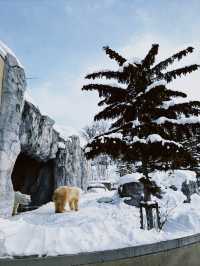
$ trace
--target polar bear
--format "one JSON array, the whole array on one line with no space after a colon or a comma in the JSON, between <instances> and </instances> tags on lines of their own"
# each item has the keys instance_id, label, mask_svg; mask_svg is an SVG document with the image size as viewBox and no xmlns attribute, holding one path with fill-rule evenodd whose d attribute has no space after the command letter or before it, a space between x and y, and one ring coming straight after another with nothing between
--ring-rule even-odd
<instances>
[{"instance_id":1,"label":"polar bear","mask_svg":"<svg viewBox=\"0 0 200 266\"><path fill-rule=\"evenodd\" d=\"M80 192L79 188L76 187L62 186L60 187L59 187L55 190L53 195L53 199L55 206L55 212L57 213L61 213L65 212L65 207L68 202L69 205L70 210L73 210L78 211L78 207L80 196Z\"/></svg>"},{"instance_id":2,"label":"polar bear","mask_svg":"<svg viewBox=\"0 0 200 266\"><path fill-rule=\"evenodd\" d=\"M12 215L16 215L17 214L17 210L20 204L25 204L23 205L30 203L31 201L30 195L24 194L19 191L15 191L14 194L15 192L14 199L14 203Z\"/></svg>"}]
</instances>

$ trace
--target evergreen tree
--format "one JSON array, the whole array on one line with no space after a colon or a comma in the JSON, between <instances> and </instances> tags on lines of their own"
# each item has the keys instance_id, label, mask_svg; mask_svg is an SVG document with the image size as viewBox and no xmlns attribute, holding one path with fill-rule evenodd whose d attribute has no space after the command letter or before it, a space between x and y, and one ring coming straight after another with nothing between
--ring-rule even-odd
<instances>
[{"instance_id":1,"label":"evergreen tree","mask_svg":"<svg viewBox=\"0 0 200 266\"><path fill-rule=\"evenodd\" d=\"M159 44L153 44L151 48L143 60L139 62L129 61L119 54L108 47L104 47L106 54L118 63L119 67L117 71L106 70L93 73L86 76L87 79L105 78L109 80L113 79L117 81L119 85L101 84L93 84L84 85L82 89L88 91L92 90L98 91L99 97L104 98L97 104L105 108L95 116L94 120L112 120L111 126L107 132L94 138L87 146L85 150L87 158L93 158L100 154L108 154L115 159L119 159L129 163L142 162L141 169L144 176L143 181L145 188L145 201L151 200L151 194L155 188L151 189L151 183L148 174L151 170L173 168L188 167L196 163L190 152L179 143L183 140L183 136L187 136L196 130L199 126L200 120L199 116L200 110L200 102L194 101L179 103L173 102L176 97L186 98L188 96L184 92L167 89L167 84L177 78L190 73L198 69L200 66L195 64L173 70L167 71L168 66L172 64L175 60L180 60L184 57L193 52L193 48L189 47L160 62L155 65L155 58L158 52Z\"/></svg>"}]
</instances>

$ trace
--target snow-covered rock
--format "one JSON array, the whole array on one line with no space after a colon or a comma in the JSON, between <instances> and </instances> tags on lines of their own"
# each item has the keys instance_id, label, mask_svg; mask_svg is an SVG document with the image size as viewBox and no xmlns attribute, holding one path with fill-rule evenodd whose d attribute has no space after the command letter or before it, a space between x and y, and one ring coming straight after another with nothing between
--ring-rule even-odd
<instances>
[{"instance_id":1,"label":"snow-covered rock","mask_svg":"<svg viewBox=\"0 0 200 266\"><path fill-rule=\"evenodd\" d=\"M139 207L140 201L142 200L143 196L144 189L143 185L140 181L143 175L140 173L131 173L133 174L128 174L119 178L119 183L118 192L120 197L128 197L131 199L125 199L125 201L124 202L130 205L134 206Z\"/></svg>"},{"instance_id":2,"label":"snow-covered rock","mask_svg":"<svg viewBox=\"0 0 200 266\"><path fill-rule=\"evenodd\" d=\"M134 182L140 182L139 179L142 178L143 175L142 174L137 172L137 173L128 174L120 177L119 180L119 185L122 185Z\"/></svg>"}]
</instances>

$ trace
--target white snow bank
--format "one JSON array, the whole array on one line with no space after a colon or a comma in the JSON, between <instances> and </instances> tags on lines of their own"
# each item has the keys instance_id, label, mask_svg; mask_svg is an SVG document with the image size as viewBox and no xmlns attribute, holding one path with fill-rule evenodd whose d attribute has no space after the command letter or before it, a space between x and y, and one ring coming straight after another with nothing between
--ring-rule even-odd
<instances>
[{"instance_id":1,"label":"white snow bank","mask_svg":"<svg viewBox=\"0 0 200 266\"><path fill-rule=\"evenodd\" d=\"M17 64L22 68L24 68L23 66L17 57L11 49L9 48L0 40L0 54L4 59L8 53L9 54L13 56L16 60Z\"/></svg>"},{"instance_id":2,"label":"white snow bank","mask_svg":"<svg viewBox=\"0 0 200 266\"><path fill-rule=\"evenodd\" d=\"M123 176L119 178L119 185L121 185L134 182L140 182L139 179L142 178L143 175L142 174L137 172L137 173L128 174Z\"/></svg>"},{"instance_id":3,"label":"white snow bank","mask_svg":"<svg viewBox=\"0 0 200 266\"><path fill-rule=\"evenodd\" d=\"M53 203L46 204L37 210L20 214L9 219L0 219L0 256L13 256L17 255L22 256L37 254L40 255L51 255L72 254L82 252L88 252L121 248L125 247L152 243L184 236L200 232L200 206L199 204L200 198L197 194L192 196L191 204L183 204L184 196L180 191L175 192L169 188L167 193L165 194L162 200L158 200L161 207L162 215L166 215L167 220L162 231L159 232L154 229L149 231L140 229L139 211L137 208L127 205L112 192L94 193L83 193L81 197L80 208L79 212L68 212L61 214L55 214ZM110 197L114 200L110 203L98 203L97 200L103 197Z\"/></svg>"},{"instance_id":4,"label":"white snow bank","mask_svg":"<svg viewBox=\"0 0 200 266\"><path fill-rule=\"evenodd\" d=\"M171 171L171 170L169 171L156 171L150 174L151 178L155 181L157 185L163 188L167 188L173 185L179 190L181 190L182 183L186 182L188 185L189 181L196 181L196 174L194 171L186 170L177 170Z\"/></svg>"}]
</instances>

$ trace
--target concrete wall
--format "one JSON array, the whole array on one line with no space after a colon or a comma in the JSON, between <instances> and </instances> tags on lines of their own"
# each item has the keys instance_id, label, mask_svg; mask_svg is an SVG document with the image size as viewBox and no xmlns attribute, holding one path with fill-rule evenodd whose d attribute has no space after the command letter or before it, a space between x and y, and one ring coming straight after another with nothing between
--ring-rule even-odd
<instances>
[{"instance_id":1,"label":"concrete wall","mask_svg":"<svg viewBox=\"0 0 200 266\"><path fill-rule=\"evenodd\" d=\"M54 257L45 257L41 258L33 257L22 258L8 259L0 259L0 266L8 266L12 265L19 266L23 266L27 265L32 266L48 266L52 266L56 265L63 266L72 266L85 265L96 266L100 265L105 266L170 266L200 266L200 234L190 236L186 237L157 243L114 250L96 252L86 253L82 253L74 255L70 255Z\"/></svg>"}]
</instances>

